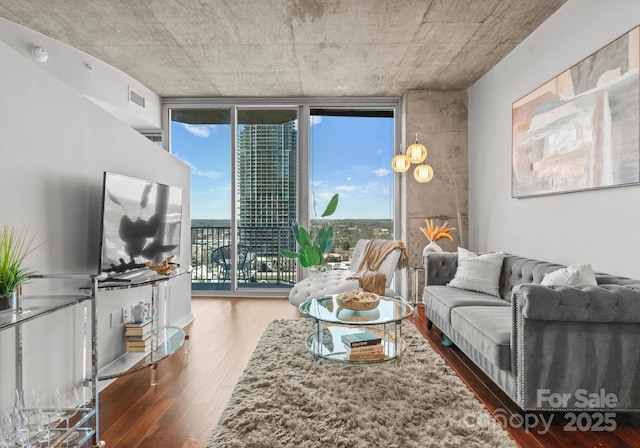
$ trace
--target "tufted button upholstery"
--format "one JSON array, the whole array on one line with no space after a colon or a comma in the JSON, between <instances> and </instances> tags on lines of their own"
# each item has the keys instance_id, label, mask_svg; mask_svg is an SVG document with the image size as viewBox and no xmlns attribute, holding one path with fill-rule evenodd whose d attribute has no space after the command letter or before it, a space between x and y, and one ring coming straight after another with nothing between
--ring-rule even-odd
<instances>
[{"instance_id":1,"label":"tufted button upholstery","mask_svg":"<svg viewBox=\"0 0 640 448\"><path fill-rule=\"evenodd\" d=\"M533 320L591 322L607 322L640 323L640 291L627 286L610 284L608 285L575 287L562 285L552 286L545 286L534 284L523 284L516 286L513 290L515 299L521 303L522 314L525 318Z\"/></svg>"},{"instance_id":2,"label":"tufted button upholstery","mask_svg":"<svg viewBox=\"0 0 640 448\"><path fill-rule=\"evenodd\" d=\"M357 280L347 280L348 277L354 273L351 271L339 271L330 271L313 275L297 283L290 292L289 296L289 300L292 305L298 306L303 302L312 297L316 297L331 294L337 294L359 288L359 284Z\"/></svg>"},{"instance_id":3,"label":"tufted button upholstery","mask_svg":"<svg viewBox=\"0 0 640 448\"><path fill-rule=\"evenodd\" d=\"M525 283L540 283L546 273L554 271L563 267L560 265L512 255L507 255L504 259L499 284L501 297L510 302L513 288L517 285Z\"/></svg>"},{"instance_id":4,"label":"tufted button upholstery","mask_svg":"<svg viewBox=\"0 0 640 448\"><path fill-rule=\"evenodd\" d=\"M358 280L347 280L347 278L355 273L359 266L363 256L365 248L369 240L359 240L354 250L349 270L336 270L315 274L297 283L291 290L289 296L289 300L292 305L298 306L309 298L332 294L338 294L356 289L360 286ZM394 293L390 288L392 282L395 269L400 257L400 250L396 248L383 262L378 271L386 275L386 295L393 295Z\"/></svg>"},{"instance_id":5,"label":"tufted button upholstery","mask_svg":"<svg viewBox=\"0 0 640 448\"><path fill-rule=\"evenodd\" d=\"M539 284L547 273L552 272L563 267L562 265L506 254L500 274L499 287L500 295L504 300L511 301L512 291L516 285L531 283ZM441 252L439 253L427 253L423 257L426 275L426 285L445 285L454 278L457 268L457 252ZM635 280L604 274L596 274L597 284L612 284L629 285L638 282Z\"/></svg>"}]
</instances>

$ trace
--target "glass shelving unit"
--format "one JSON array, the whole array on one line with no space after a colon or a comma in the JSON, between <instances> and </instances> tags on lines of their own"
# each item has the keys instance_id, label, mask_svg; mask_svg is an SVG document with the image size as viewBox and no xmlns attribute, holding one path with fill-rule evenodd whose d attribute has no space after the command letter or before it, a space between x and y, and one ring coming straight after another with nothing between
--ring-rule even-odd
<instances>
[{"instance_id":1,"label":"glass shelving unit","mask_svg":"<svg viewBox=\"0 0 640 448\"><path fill-rule=\"evenodd\" d=\"M155 385L157 378L157 366L159 362L171 355L183 346L186 338L184 331L180 328L167 325L159 325L158 317L160 305L160 287L166 287L167 281L191 272L191 267L185 268L177 268L168 276L159 275L146 270L139 274L123 279L105 279L98 286L98 291L110 291L151 286L151 308L150 312L152 329L151 334L151 350L145 353L135 352L127 352L102 368L97 376L100 381L113 379L136 372L142 369L151 367L151 385ZM167 317L167 295L165 290L164 316Z\"/></svg>"},{"instance_id":2,"label":"glass shelving unit","mask_svg":"<svg viewBox=\"0 0 640 448\"><path fill-rule=\"evenodd\" d=\"M102 447L106 446L99 438L99 426L97 380L97 334L95 301L98 282L96 277L83 274L78 275L36 275L32 279L91 279L92 285L89 291L83 295L19 295L17 309L0 311L0 331L15 331L15 385L19 396L24 397L23 372L23 358L25 354L23 348L23 325L42 317L76 305L83 304L87 307L84 314L85 342L82 346L86 348L90 343L91 361L91 373L83 377L84 385L90 385L91 394L87 402L76 408L62 410L73 415L64 427L50 428L50 432L57 434L50 442L40 446L75 448L84 447L90 440L93 447Z\"/></svg>"}]
</instances>

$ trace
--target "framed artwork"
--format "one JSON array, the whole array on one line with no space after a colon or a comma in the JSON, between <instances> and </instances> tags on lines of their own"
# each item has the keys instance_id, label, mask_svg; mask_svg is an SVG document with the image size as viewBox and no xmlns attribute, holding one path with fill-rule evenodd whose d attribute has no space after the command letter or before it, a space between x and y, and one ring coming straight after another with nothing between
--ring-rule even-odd
<instances>
[{"instance_id":1,"label":"framed artwork","mask_svg":"<svg viewBox=\"0 0 640 448\"><path fill-rule=\"evenodd\" d=\"M640 26L632 30L515 102L512 107L512 197L516 198L635 184L640 183L640 82L639 71L640 49Z\"/></svg>"}]
</instances>

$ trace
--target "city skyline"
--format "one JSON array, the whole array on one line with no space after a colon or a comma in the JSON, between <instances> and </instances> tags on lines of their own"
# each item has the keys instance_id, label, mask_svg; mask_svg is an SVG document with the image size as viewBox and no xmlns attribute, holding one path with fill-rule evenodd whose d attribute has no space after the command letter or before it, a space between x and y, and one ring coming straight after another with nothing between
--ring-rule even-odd
<instances>
[{"instance_id":1,"label":"city skyline","mask_svg":"<svg viewBox=\"0 0 640 448\"><path fill-rule=\"evenodd\" d=\"M321 213L332 194L339 193L341 197L334 219L392 219L392 209L393 176L388 164L393 154L393 119L380 117L340 117L315 115L311 117L310 198L315 196L317 203L317 213ZM231 128L229 124L201 125L171 122L172 153L192 169L191 197L191 219L230 219L231 213ZM311 209L310 218L315 218ZM240 124L239 132L244 128Z\"/></svg>"}]
</instances>

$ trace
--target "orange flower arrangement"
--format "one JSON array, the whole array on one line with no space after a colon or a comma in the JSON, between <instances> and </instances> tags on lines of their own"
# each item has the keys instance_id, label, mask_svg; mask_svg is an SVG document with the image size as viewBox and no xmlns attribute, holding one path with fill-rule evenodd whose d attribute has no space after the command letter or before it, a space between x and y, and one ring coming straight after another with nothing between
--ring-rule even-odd
<instances>
[{"instance_id":1,"label":"orange flower arrangement","mask_svg":"<svg viewBox=\"0 0 640 448\"><path fill-rule=\"evenodd\" d=\"M424 235L428 238L430 242L434 242L442 238L446 238L452 241L454 240L450 233L456 229L452 227L447 229L448 221L441 226L434 226L433 220L424 219L427 226L426 228L420 228Z\"/></svg>"}]
</instances>

